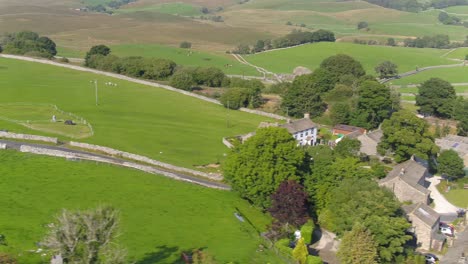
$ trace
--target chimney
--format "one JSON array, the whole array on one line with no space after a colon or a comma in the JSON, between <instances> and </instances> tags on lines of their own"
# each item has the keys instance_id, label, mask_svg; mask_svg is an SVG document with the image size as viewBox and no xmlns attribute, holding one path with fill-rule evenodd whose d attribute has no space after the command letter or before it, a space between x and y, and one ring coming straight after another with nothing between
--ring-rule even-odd
<instances>
[{"instance_id":1,"label":"chimney","mask_svg":"<svg viewBox=\"0 0 468 264\"><path fill-rule=\"evenodd\" d=\"M310 119L310 114L309 113L305 113L304 116L305 119Z\"/></svg>"}]
</instances>

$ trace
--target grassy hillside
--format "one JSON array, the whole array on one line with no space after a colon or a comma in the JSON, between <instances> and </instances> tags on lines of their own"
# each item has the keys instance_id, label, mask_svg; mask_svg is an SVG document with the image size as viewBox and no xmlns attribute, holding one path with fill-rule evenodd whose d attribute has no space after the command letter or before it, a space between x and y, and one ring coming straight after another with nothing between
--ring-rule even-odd
<instances>
[{"instance_id":1,"label":"grassy hillside","mask_svg":"<svg viewBox=\"0 0 468 264\"><path fill-rule=\"evenodd\" d=\"M217 55L190 49L184 49L159 45L129 44L127 45L121 45L111 46L112 53L119 56L137 56L163 58L170 59L181 65L190 66L217 67L228 74L249 75L259 75L259 72L252 67L240 63L231 56L227 54Z\"/></svg>"},{"instance_id":2,"label":"grassy hillside","mask_svg":"<svg viewBox=\"0 0 468 264\"><path fill-rule=\"evenodd\" d=\"M263 230L270 219L230 192L218 191L132 170L87 162L73 162L62 159L38 156L2 150L0 154L1 168L0 195L3 205L0 214L0 230L7 238L8 246L1 249L21 256L18 263L38 264L42 262L39 254L26 252L37 249L36 243L42 239L46 230L46 226L62 208L73 209L84 209L93 208L100 204L108 204L120 210L121 214L120 243L127 249L131 262L141 264L164 263L178 263L181 252L199 248L203 248L223 263L231 261L238 263L281 263L269 251L256 252L260 241L256 229ZM234 214L237 210L253 223L255 228L246 222L242 223L235 218Z\"/></svg>"},{"instance_id":3,"label":"grassy hillside","mask_svg":"<svg viewBox=\"0 0 468 264\"><path fill-rule=\"evenodd\" d=\"M446 56L447 58L458 59L464 60L466 55L468 55L468 47L462 47L464 48L459 48L452 52L451 52Z\"/></svg>"},{"instance_id":4,"label":"grassy hillside","mask_svg":"<svg viewBox=\"0 0 468 264\"><path fill-rule=\"evenodd\" d=\"M228 150L221 142L222 137L237 135L254 130L260 122L267 119L258 116L237 111L228 111L223 107L169 91L91 74L40 64L4 59L0 59L0 86L1 92L0 103L11 103L20 102L33 104L38 103L54 104L64 111L72 113L85 119L94 127L94 136L81 140L88 142L95 143L145 155L167 162L188 167L219 162ZM98 79L99 87L99 106L95 106L94 85L89 81ZM0 121L1 129L8 129L14 131L18 128L17 124ZM42 132L24 128L19 131L41 134ZM117 87L103 85L109 81L119 84Z\"/></svg>"},{"instance_id":5,"label":"grassy hillside","mask_svg":"<svg viewBox=\"0 0 468 264\"><path fill-rule=\"evenodd\" d=\"M433 65L454 64L454 62L445 58L439 58L447 51L434 49L422 49L379 46L371 46L348 43L327 43L323 42L287 49L262 53L244 57L250 62L274 72L281 73L291 73L295 67L302 66L314 69L320 65L321 61L330 56L341 53L350 55L362 63L368 73L374 74L374 67L383 61L389 60L397 64L400 72L404 72L413 70L417 67L421 67Z\"/></svg>"},{"instance_id":6,"label":"grassy hillside","mask_svg":"<svg viewBox=\"0 0 468 264\"><path fill-rule=\"evenodd\" d=\"M449 82L454 83L468 83L468 68L466 65L465 67L445 68L441 69L437 69L425 71L412 76L407 77L397 80L391 82L397 85L414 84L418 84L423 82L433 77L441 78Z\"/></svg>"},{"instance_id":7,"label":"grassy hillside","mask_svg":"<svg viewBox=\"0 0 468 264\"><path fill-rule=\"evenodd\" d=\"M200 12L201 6L197 6L184 3L176 2L178 3L166 3L154 5L146 6L136 6L130 5L116 10L116 13L126 13L143 11L163 13L167 14L185 16L198 16L202 15L201 10Z\"/></svg>"}]
</instances>

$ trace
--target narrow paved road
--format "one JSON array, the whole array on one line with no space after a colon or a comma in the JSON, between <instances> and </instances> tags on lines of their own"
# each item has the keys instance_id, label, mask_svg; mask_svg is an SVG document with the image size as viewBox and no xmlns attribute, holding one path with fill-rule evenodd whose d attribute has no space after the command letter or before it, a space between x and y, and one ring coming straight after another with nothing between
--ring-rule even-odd
<instances>
[{"instance_id":1,"label":"narrow paved road","mask_svg":"<svg viewBox=\"0 0 468 264\"><path fill-rule=\"evenodd\" d=\"M468 264L468 229L466 226L464 230L464 231L460 232L456 234L456 238L452 247L450 247L445 255L441 258L440 263L443 264ZM464 263L461 259L462 253L464 253L466 257Z\"/></svg>"},{"instance_id":2,"label":"narrow paved road","mask_svg":"<svg viewBox=\"0 0 468 264\"><path fill-rule=\"evenodd\" d=\"M52 150L56 150L65 152L69 153L73 156L78 155L85 155L107 160L110 161L106 163L116 164L121 166L128 167L123 164L128 163L132 163L130 161L113 157L111 156L103 155L90 152L82 151L59 146L46 145L34 143L28 143L15 141L1 140L0 138L0 143L6 144L8 149L12 149L20 151L21 146L26 146L35 147ZM144 166L151 167L154 172L159 175L170 174L176 179L200 185L211 188L217 189L230 190L230 186L219 182L214 182L190 175L185 174L178 172L171 171L145 164Z\"/></svg>"}]
</instances>

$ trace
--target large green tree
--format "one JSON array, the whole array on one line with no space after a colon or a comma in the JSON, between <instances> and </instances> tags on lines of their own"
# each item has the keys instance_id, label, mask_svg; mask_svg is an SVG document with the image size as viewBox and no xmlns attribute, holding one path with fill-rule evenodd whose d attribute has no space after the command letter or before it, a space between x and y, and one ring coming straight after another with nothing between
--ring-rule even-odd
<instances>
[{"instance_id":1,"label":"large green tree","mask_svg":"<svg viewBox=\"0 0 468 264\"><path fill-rule=\"evenodd\" d=\"M438 172L451 178L452 179L456 179L464 176L465 175L464 168L464 162L454 150L445 150L443 151L442 151L437 159L438 167Z\"/></svg>"},{"instance_id":2,"label":"large green tree","mask_svg":"<svg viewBox=\"0 0 468 264\"><path fill-rule=\"evenodd\" d=\"M378 259L377 248L377 244L369 230L367 230L361 223L356 223L353 227L351 231L347 231L343 236L341 243L338 250L337 255L340 260L342 264L376 264Z\"/></svg>"},{"instance_id":3,"label":"large green tree","mask_svg":"<svg viewBox=\"0 0 468 264\"><path fill-rule=\"evenodd\" d=\"M423 119L421 119L409 111L401 110L401 111L394 113L390 119L384 121L382 126L383 134L382 140L378 146L378 150L381 155L384 155L389 152L393 154L396 162L402 162L409 159L413 155L423 159L428 159L433 156L438 152L438 147L434 144L434 139L429 131L427 122Z\"/></svg>"},{"instance_id":4,"label":"large green tree","mask_svg":"<svg viewBox=\"0 0 468 264\"><path fill-rule=\"evenodd\" d=\"M357 101L357 106L352 118L351 123L353 125L370 129L378 127L382 121L386 119L390 116L392 109L392 99L390 89L386 85L373 81L365 81L359 86L358 91L359 97Z\"/></svg>"},{"instance_id":5,"label":"large green tree","mask_svg":"<svg viewBox=\"0 0 468 264\"><path fill-rule=\"evenodd\" d=\"M247 199L257 206L268 208L271 203L270 197L277 189L281 182L288 180L299 180L301 175L305 169L305 153L302 149L297 147L297 143L285 128L270 127L257 130L256 135L250 138L244 143L234 148L228 156L223 167L226 180L231 183L232 188L240 194L243 198Z\"/></svg>"},{"instance_id":6,"label":"large green tree","mask_svg":"<svg viewBox=\"0 0 468 264\"><path fill-rule=\"evenodd\" d=\"M291 87L285 92L281 106L283 109L287 109L288 115L296 117L302 117L304 113L310 113L312 117L320 116L326 109L326 104L322 100L320 89L313 81L313 77L310 75L304 75L296 78L293 83Z\"/></svg>"},{"instance_id":7,"label":"large green tree","mask_svg":"<svg viewBox=\"0 0 468 264\"><path fill-rule=\"evenodd\" d=\"M93 55L99 55L106 56L110 54L111 52L110 48L104 45L95 45L97 46L93 46L86 54L85 59L85 66L87 66L88 68L90 60Z\"/></svg>"},{"instance_id":8,"label":"large green tree","mask_svg":"<svg viewBox=\"0 0 468 264\"><path fill-rule=\"evenodd\" d=\"M419 93L416 97L416 105L420 106L420 112L424 114L434 115L438 117L447 118L451 117L453 114L453 108L454 102L456 98L456 94L455 90L452 85L448 82L439 78L431 78L420 85L419 89Z\"/></svg>"},{"instance_id":9,"label":"large green tree","mask_svg":"<svg viewBox=\"0 0 468 264\"><path fill-rule=\"evenodd\" d=\"M330 77L334 84L340 80L341 76L348 75L348 74L352 75L357 78L359 78L365 75L365 71L360 62L357 61L351 57L347 55L343 54L339 54L327 58L321 63L320 68L324 69L330 72Z\"/></svg>"},{"instance_id":10,"label":"large green tree","mask_svg":"<svg viewBox=\"0 0 468 264\"><path fill-rule=\"evenodd\" d=\"M361 142L357 139L352 139L345 137L337 144L334 150L335 155L338 157L344 157L342 158L349 157L358 157L361 146Z\"/></svg>"},{"instance_id":11,"label":"large green tree","mask_svg":"<svg viewBox=\"0 0 468 264\"><path fill-rule=\"evenodd\" d=\"M341 236L347 231L351 231L355 223L362 223L374 235L374 240L377 244L377 250L381 263L393 263L396 257L403 253L405 243L412 237L405 234L410 225L404 217L400 215L400 205L392 193L388 190L382 188L373 180L362 178L350 178L340 182L339 186L332 190L329 201L324 210L320 211L319 222L325 227Z\"/></svg>"},{"instance_id":12,"label":"large green tree","mask_svg":"<svg viewBox=\"0 0 468 264\"><path fill-rule=\"evenodd\" d=\"M379 77L383 79L383 78L387 78L397 76L398 74L398 66L392 62L390 61L384 61L375 67L375 70L378 75L379 73Z\"/></svg>"}]
</instances>

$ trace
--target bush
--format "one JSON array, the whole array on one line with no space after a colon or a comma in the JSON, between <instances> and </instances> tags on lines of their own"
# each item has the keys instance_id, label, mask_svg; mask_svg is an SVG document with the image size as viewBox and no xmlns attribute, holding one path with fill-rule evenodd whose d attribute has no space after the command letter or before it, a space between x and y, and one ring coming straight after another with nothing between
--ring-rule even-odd
<instances>
[{"instance_id":1,"label":"bush","mask_svg":"<svg viewBox=\"0 0 468 264\"><path fill-rule=\"evenodd\" d=\"M219 68L211 67L205 68L200 67L195 69L193 73L193 77L196 83L200 85L205 85L211 87L221 87L223 81L226 77L226 76L223 71L222 72Z\"/></svg>"},{"instance_id":2,"label":"bush","mask_svg":"<svg viewBox=\"0 0 468 264\"><path fill-rule=\"evenodd\" d=\"M62 57L57 60L60 62L65 63L69 63L69 59L66 57Z\"/></svg>"},{"instance_id":3,"label":"bush","mask_svg":"<svg viewBox=\"0 0 468 264\"><path fill-rule=\"evenodd\" d=\"M280 253L288 257L292 257L292 253L293 249L289 247L290 240L288 238L284 238L279 240L274 244L275 248L277 248Z\"/></svg>"},{"instance_id":4,"label":"bush","mask_svg":"<svg viewBox=\"0 0 468 264\"><path fill-rule=\"evenodd\" d=\"M169 85L179 89L186 90L190 91L192 88L196 83L193 77L193 75L189 70L185 69L178 71L171 77Z\"/></svg>"},{"instance_id":5,"label":"bush","mask_svg":"<svg viewBox=\"0 0 468 264\"><path fill-rule=\"evenodd\" d=\"M308 246L310 243L311 245L313 232L315 228L314 222L311 220L309 220L301 227L300 232L301 230L301 235L304 239L304 241Z\"/></svg>"},{"instance_id":6,"label":"bush","mask_svg":"<svg viewBox=\"0 0 468 264\"><path fill-rule=\"evenodd\" d=\"M190 42L184 41L182 42L181 42L179 47L181 48L188 49L192 47L192 44Z\"/></svg>"},{"instance_id":7,"label":"bush","mask_svg":"<svg viewBox=\"0 0 468 264\"><path fill-rule=\"evenodd\" d=\"M317 256L308 255L306 263L309 264L323 264L323 262L321 258Z\"/></svg>"},{"instance_id":8,"label":"bush","mask_svg":"<svg viewBox=\"0 0 468 264\"><path fill-rule=\"evenodd\" d=\"M359 30L363 29L367 29L368 27L368 23L366 21L362 21L357 24L357 29Z\"/></svg>"}]
</instances>

